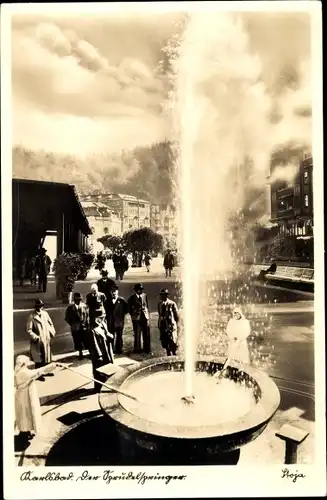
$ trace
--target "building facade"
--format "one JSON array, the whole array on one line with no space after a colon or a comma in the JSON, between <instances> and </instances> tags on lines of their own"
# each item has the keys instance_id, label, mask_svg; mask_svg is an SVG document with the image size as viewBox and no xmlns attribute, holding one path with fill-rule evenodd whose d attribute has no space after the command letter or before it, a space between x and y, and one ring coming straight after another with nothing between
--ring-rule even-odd
<instances>
[{"instance_id":1,"label":"building facade","mask_svg":"<svg viewBox=\"0 0 327 500\"><path fill-rule=\"evenodd\" d=\"M163 236L169 241L174 241L176 238L176 214L172 207L168 205L151 205L151 228Z\"/></svg>"},{"instance_id":2,"label":"building facade","mask_svg":"<svg viewBox=\"0 0 327 500\"><path fill-rule=\"evenodd\" d=\"M145 227L150 227L150 210L151 204L149 201L141 199L131 195L109 193L107 194L103 194L91 195L84 199L84 201L100 202L117 214L121 222L121 232L123 233L128 231Z\"/></svg>"},{"instance_id":3,"label":"building facade","mask_svg":"<svg viewBox=\"0 0 327 500\"><path fill-rule=\"evenodd\" d=\"M92 233L90 238L90 242L93 246L97 248L99 246L96 243L98 238L100 238L105 235L111 235L120 236L122 233L121 220L118 214L114 212L104 204L100 202L82 201L82 205L90 226Z\"/></svg>"},{"instance_id":4,"label":"building facade","mask_svg":"<svg viewBox=\"0 0 327 500\"><path fill-rule=\"evenodd\" d=\"M299 162L299 167L294 181L291 185L284 181L277 181L271 184L271 222L279 225L281 234L298 236L312 236L314 223L313 210L313 162L312 155L307 153L303 157Z\"/></svg>"}]
</instances>

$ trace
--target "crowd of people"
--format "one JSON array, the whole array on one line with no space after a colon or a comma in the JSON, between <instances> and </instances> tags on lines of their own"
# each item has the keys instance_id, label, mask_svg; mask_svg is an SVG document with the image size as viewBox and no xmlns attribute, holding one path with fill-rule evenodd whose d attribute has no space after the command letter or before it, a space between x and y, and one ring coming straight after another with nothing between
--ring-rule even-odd
<instances>
[{"instance_id":1,"label":"crowd of people","mask_svg":"<svg viewBox=\"0 0 327 500\"><path fill-rule=\"evenodd\" d=\"M114 363L114 354L122 354L124 343L124 331L126 315L130 315L132 321L134 337L134 353L151 353L150 315L147 296L141 283L134 285L134 292L127 300L119 294L119 286L109 277L107 272L103 270L101 279L91 285L91 289L83 302L80 292L75 292L73 296L73 302L69 304L65 312L65 321L69 324L75 349L79 354L79 358L83 359L83 351L87 350L91 359L94 383L94 391L99 393L102 383L107 378L97 370L104 365ZM22 437L28 440L33 437L32 431L37 432L39 428L40 414L40 404L37 396L35 380L45 381L45 377L54 376L54 369L56 364L52 362L51 341L56 333L54 325L49 314L44 308L44 302L38 297L34 305L34 309L28 316L26 324L26 330L30 340L30 358L24 355L19 355L16 359L15 371L16 403L16 426L19 430ZM179 319L179 313L176 303L169 298L169 289L161 289L158 305L158 323L161 344L168 356L176 355L178 347L177 330ZM28 367L34 361L34 370Z\"/></svg>"},{"instance_id":2,"label":"crowd of people","mask_svg":"<svg viewBox=\"0 0 327 500\"><path fill-rule=\"evenodd\" d=\"M46 292L47 288L48 276L50 272L52 263L51 258L47 255L47 251L44 247L39 251L38 255L28 258L24 255L21 260L19 268L19 282L20 286L24 286L25 281L28 279L30 282L31 286L35 286L38 284L38 293Z\"/></svg>"},{"instance_id":3,"label":"crowd of people","mask_svg":"<svg viewBox=\"0 0 327 500\"><path fill-rule=\"evenodd\" d=\"M70 327L74 348L82 360L84 356L83 351L87 351L92 365L95 392L99 392L107 377L98 369L114 362L114 357L123 353L124 345L124 332L126 316L130 314L134 338L133 352L151 354L151 336L148 297L141 282L134 284L134 292L127 300L119 294L119 285L108 276L108 272L104 270L100 279L92 285L84 300L79 292L74 293L72 302L65 310L65 320ZM41 415L35 380L44 381L53 375L56 364L52 362L51 342L56 333L50 314L45 310L43 301L37 297L33 309L28 316L26 323L26 331L30 341L30 358L24 355L17 356L15 365L16 409L16 426L25 440L33 437L32 431L37 432ZM178 328L180 316L176 302L169 298L169 289L163 288L160 292L158 303L158 327L161 346L166 352L167 356L176 356L178 349ZM250 324L239 307L235 307L226 329L228 340L228 359L250 364L248 340L251 331ZM167 270L169 275L170 261L166 260ZM30 363L34 363L34 369L29 368Z\"/></svg>"}]
</instances>

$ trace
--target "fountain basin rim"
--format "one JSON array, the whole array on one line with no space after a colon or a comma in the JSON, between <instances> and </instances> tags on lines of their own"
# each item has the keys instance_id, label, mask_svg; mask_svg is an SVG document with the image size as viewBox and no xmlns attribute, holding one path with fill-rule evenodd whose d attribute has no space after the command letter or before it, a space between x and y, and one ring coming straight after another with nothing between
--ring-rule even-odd
<instances>
[{"instance_id":1,"label":"fountain basin rim","mask_svg":"<svg viewBox=\"0 0 327 500\"><path fill-rule=\"evenodd\" d=\"M267 375L248 365L233 362L229 366L238 369L253 378L260 387L261 391L260 401L256 404L250 412L233 421L221 423L214 425L206 425L202 427L178 426L153 422L131 413L121 405L118 393L101 391L99 395L99 405L104 412L119 425L127 427L141 433L173 439L209 439L213 437L225 439L232 438L232 435L237 434L265 426L277 410L280 402L280 394L275 382ZM175 357L163 357L147 360L136 366L130 366L120 370L112 376L110 383L120 388L137 372L148 372L151 366L163 364L177 364L185 362L183 358ZM223 364L225 358L202 356L196 361L206 363L216 363Z\"/></svg>"}]
</instances>

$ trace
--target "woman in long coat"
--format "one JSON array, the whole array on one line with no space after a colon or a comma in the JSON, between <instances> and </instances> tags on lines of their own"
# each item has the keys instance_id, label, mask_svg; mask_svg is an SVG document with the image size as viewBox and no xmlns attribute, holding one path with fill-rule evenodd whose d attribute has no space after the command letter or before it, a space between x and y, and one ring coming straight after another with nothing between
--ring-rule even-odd
<instances>
[{"instance_id":1,"label":"woman in long coat","mask_svg":"<svg viewBox=\"0 0 327 500\"><path fill-rule=\"evenodd\" d=\"M15 396L16 427L19 430L22 437L24 436L29 439L32 437L31 432L34 431L35 433L39 431L41 426L41 415L40 404L35 380L55 368L55 364L50 364L42 368L36 369L29 369L28 366L30 362L29 358L23 355L19 355L16 360L14 379L16 391Z\"/></svg>"},{"instance_id":2,"label":"woman in long coat","mask_svg":"<svg viewBox=\"0 0 327 500\"><path fill-rule=\"evenodd\" d=\"M250 323L245 317L240 307L235 307L233 311L233 316L228 322L226 331L228 338L228 357L235 360L240 362L250 364L250 357L247 339L251 332Z\"/></svg>"},{"instance_id":3,"label":"woman in long coat","mask_svg":"<svg viewBox=\"0 0 327 500\"><path fill-rule=\"evenodd\" d=\"M27 332L30 338L30 354L31 358L35 363L35 367L38 368L46 365L50 363L52 359L51 346L51 340L55 335L55 329L52 321L48 313L43 310L44 305L41 299L36 299L35 304L35 308L28 317L26 327Z\"/></svg>"}]
</instances>

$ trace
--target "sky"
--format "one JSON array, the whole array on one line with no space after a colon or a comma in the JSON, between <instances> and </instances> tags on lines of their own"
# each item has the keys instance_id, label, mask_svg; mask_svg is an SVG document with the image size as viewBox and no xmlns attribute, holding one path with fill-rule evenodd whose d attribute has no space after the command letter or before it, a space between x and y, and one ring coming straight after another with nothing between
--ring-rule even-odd
<instances>
[{"instance_id":1,"label":"sky","mask_svg":"<svg viewBox=\"0 0 327 500\"><path fill-rule=\"evenodd\" d=\"M169 94L170 83L167 73L160 69L164 54L162 50L173 36L183 13L128 13L120 15L107 14L97 15L58 15L15 14L12 19L12 87L13 145L19 145L32 150L43 149L50 152L83 156L96 153L116 153L123 149L147 146L171 136L171 121L164 108ZM243 13L239 16L249 39L249 50L258 57L261 80L278 120L275 133L284 139L296 135L299 141L310 134L311 99L310 78L310 17L304 13Z\"/></svg>"}]
</instances>

